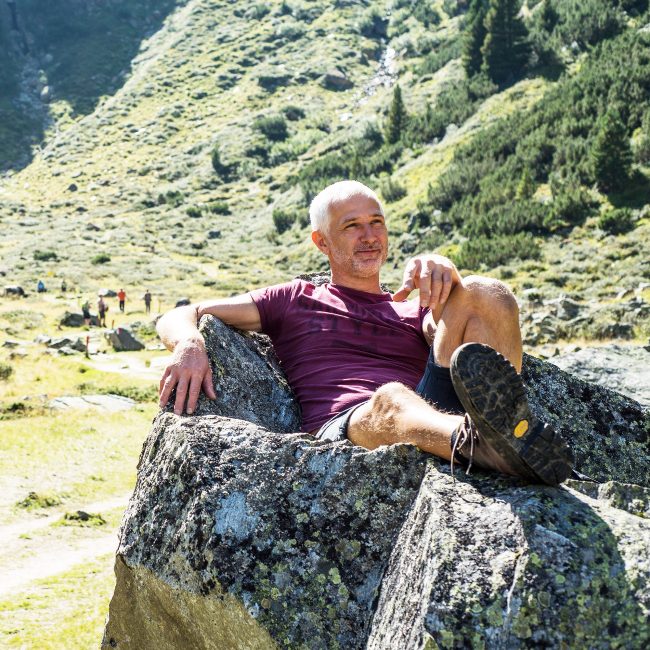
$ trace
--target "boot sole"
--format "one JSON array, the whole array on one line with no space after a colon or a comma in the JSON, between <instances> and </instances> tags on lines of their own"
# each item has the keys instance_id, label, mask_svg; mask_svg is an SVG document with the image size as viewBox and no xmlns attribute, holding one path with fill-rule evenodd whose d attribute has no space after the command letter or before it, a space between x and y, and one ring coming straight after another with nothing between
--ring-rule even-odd
<instances>
[{"instance_id":1,"label":"boot sole","mask_svg":"<svg viewBox=\"0 0 650 650\"><path fill-rule=\"evenodd\" d=\"M459 399L476 426L481 437L512 466L513 471L527 479L556 486L570 476L573 465L573 454L563 438L551 427L539 421L531 412L523 382L516 370L505 357L486 344L470 343L459 347L454 353L451 360L451 378Z\"/></svg>"}]
</instances>

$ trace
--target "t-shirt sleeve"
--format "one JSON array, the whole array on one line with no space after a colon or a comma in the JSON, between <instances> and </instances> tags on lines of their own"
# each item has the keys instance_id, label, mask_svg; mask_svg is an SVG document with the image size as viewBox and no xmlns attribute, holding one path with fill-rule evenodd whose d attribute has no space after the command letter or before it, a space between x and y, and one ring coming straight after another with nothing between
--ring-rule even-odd
<instances>
[{"instance_id":1,"label":"t-shirt sleeve","mask_svg":"<svg viewBox=\"0 0 650 650\"><path fill-rule=\"evenodd\" d=\"M259 312L261 325L261 331L269 336L273 339L279 332L281 328L287 311L291 301L297 290L296 281L293 281L250 291L249 294L257 307Z\"/></svg>"}]
</instances>

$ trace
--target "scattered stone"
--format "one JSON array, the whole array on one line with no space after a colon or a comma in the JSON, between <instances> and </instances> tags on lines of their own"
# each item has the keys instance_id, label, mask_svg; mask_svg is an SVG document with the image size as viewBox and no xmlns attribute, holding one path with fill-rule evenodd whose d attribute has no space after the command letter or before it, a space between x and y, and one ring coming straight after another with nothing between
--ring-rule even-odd
<instances>
[{"instance_id":1,"label":"scattered stone","mask_svg":"<svg viewBox=\"0 0 650 650\"><path fill-rule=\"evenodd\" d=\"M27 295L22 287L18 285L5 285L4 288L4 296L9 297L9 296L22 297L26 297Z\"/></svg>"},{"instance_id":2,"label":"scattered stone","mask_svg":"<svg viewBox=\"0 0 650 650\"><path fill-rule=\"evenodd\" d=\"M189 298L185 297L180 299L175 303L175 307L186 306L191 304L191 302Z\"/></svg>"},{"instance_id":3,"label":"scattered stone","mask_svg":"<svg viewBox=\"0 0 650 650\"><path fill-rule=\"evenodd\" d=\"M355 85L349 80L345 74L337 70L333 70L323 75L320 80L320 85L326 89L336 91L343 91L351 88Z\"/></svg>"},{"instance_id":4,"label":"scattered stone","mask_svg":"<svg viewBox=\"0 0 650 650\"><path fill-rule=\"evenodd\" d=\"M8 339L3 342L2 347L11 349L16 348L20 345L20 342L18 341Z\"/></svg>"},{"instance_id":5,"label":"scattered stone","mask_svg":"<svg viewBox=\"0 0 650 650\"><path fill-rule=\"evenodd\" d=\"M210 230L207 235L210 240L214 239L218 239L221 238L221 231L219 230Z\"/></svg>"},{"instance_id":6,"label":"scattered stone","mask_svg":"<svg viewBox=\"0 0 650 650\"><path fill-rule=\"evenodd\" d=\"M59 338L53 339L47 344L48 348L60 350L64 348L68 348L74 351L81 352L86 352L86 344L82 339L78 338L74 339L67 337L61 337Z\"/></svg>"},{"instance_id":7,"label":"scattered stone","mask_svg":"<svg viewBox=\"0 0 650 650\"><path fill-rule=\"evenodd\" d=\"M79 313L66 312L60 321L60 326L71 327L81 327L85 325L83 314ZM100 326L98 317L94 315L91 315L90 324L92 326L98 327Z\"/></svg>"},{"instance_id":8,"label":"scattered stone","mask_svg":"<svg viewBox=\"0 0 650 650\"><path fill-rule=\"evenodd\" d=\"M110 344L111 344L115 351L137 351L142 350L146 347L141 341L137 339L129 329L124 327L120 327L106 332L105 337Z\"/></svg>"},{"instance_id":9,"label":"scattered stone","mask_svg":"<svg viewBox=\"0 0 650 650\"><path fill-rule=\"evenodd\" d=\"M52 339L50 336L44 334L40 334L35 337L34 342L40 344L46 344L46 345L50 343Z\"/></svg>"},{"instance_id":10,"label":"scattered stone","mask_svg":"<svg viewBox=\"0 0 650 650\"><path fill-rule=\"evenodd\" d=\"M49 407L56 410L65 410L72 409L89 410L94 409L112 413L120 412L132 409L136 404L135 400L122 396L111 394L100 394L96 395L70 396L64 396L53 399L48 403Z\"/></svg>"}]
</instances>

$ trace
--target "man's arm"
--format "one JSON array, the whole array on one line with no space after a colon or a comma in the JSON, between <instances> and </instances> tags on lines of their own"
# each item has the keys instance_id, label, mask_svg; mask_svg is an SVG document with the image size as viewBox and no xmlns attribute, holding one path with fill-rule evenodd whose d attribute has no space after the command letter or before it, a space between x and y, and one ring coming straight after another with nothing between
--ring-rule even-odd
<instances>
[{"instance_id":1,"label":"man's arm","mask_svg":"<svg viewBox=\"0 0 650 650\"><path fill-rule=\"evenodd\" d=\"M214 300L176 308L168 312L158 321L157 330L164 344L172 353L171 359L164 372L159 385L160 405L164 406L169 399L174 388L176 388L174 411L178 416L182 413L187 399L187 414L193 414L202 387L208 398L217 399L212 382L212 374L203 338L198 330L198 322L203 315L210 314L235 327L251 331L260 331L261 325L259 310L248 293L234 297Z\"/></svg>"}]
</instances>

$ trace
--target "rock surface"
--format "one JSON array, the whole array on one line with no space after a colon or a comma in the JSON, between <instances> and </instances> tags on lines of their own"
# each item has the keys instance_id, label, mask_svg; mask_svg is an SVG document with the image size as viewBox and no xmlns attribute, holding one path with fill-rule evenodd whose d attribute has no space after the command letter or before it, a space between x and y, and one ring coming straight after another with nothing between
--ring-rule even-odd
<instances>
[{"instance_id":1,"label":"rock surface","mask_svg":"<svg viewBox=\"0 0 650 650\"><path fill-rule=\"evenodd\" d=\"M117 580L102 647L150 649L329 648L406 648L646 647L650 640L650 560L648 415L635 401L572 377L549 364L527 357L524 370L533 407L563 430L575 450L578 469L599 482L572 481L560 488L523 485L519 480L478 472L452 480L448 465L409 446L383 447L371 452L345 443L320 443L303 434L270 432L296 430L297 412L267 348L256 353L261 337L242 337L210 318L201 322L213 366L218 403L202 398L197 417L178 417L166 412L158 416L140 457L137 485L124 518L116 561Z\"/></svg>"},{"instance_id":2,"label":"rock surface","mask_svg":"<svg viewBox=\"0 0 650 650\"><path fill-rule=\"evenodd\" d=\"M146 347L142 342L138 340L128 328L121 327L106 332L105 335L106 340L111 344L114 350L119 352L124 351L137 351L142 350Z\"/></svg>"},{"instance_id":3,"label":"rock surface","mask_svg":"<svg viewBox=\"0 0 650 650\"><path fill-rule=\"evenodd\" d=\"M564 370L572 373L587 381L615 390L636 400L646 407L650 407L650 348L638 346L626 346L613 344L600 347L584 348L568 354L553 358L551 362Z\"/></svg>"}]
</instances>

